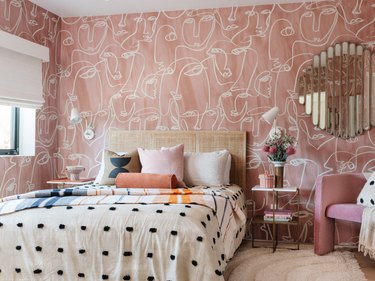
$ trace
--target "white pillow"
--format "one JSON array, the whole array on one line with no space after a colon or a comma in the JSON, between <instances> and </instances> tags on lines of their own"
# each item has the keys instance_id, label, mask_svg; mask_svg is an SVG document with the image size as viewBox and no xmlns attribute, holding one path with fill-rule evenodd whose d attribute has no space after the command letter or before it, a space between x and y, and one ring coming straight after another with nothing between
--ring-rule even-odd
<instances>
[{"instance_id":1,"label":"white pillow","mask_svg":"<svg viewBox=\"0 0 375 281\"><path fill-rule=\"evenodd\" d=\"M357 204L365 206L369 206L374 207L375 205L375 172L373 172L368 178L365 185L364 186L359 194L357 198Z\"/></svg>"},{"instance_id":2,"label":"white pillow","mask_svg":"<svg viewBox=\"0 0 375 281\"><path fill-rule=\"evenodd\" d=\"M222 151L206 152L184 152L184 180L185 184L189 186L200 185L215 186L222 185L228 185L230 182L230 178L231 156L228 150L220 150Z\"/></svg>"}]
</instances>

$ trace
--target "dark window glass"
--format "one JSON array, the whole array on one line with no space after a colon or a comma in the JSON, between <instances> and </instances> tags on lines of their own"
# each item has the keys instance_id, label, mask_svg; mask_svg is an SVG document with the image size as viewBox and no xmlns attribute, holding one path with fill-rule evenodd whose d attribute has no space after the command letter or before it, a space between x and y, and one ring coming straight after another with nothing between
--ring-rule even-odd
<instances>
[{"instance_id":1,"label":"dark window glass","mask_svg":"<svg viewBox=\"0 0 375 281\"><path fill-rule=\"evenodd\" d=\"M0 155L18 155L19 151L19 108L15 107L0 105Z\"/></svg>"}]
</instances>

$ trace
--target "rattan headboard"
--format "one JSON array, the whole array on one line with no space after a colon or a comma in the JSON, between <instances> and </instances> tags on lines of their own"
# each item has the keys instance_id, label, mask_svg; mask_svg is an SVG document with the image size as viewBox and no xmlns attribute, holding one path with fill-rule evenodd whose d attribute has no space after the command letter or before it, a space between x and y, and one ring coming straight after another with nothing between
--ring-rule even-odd
<instances>
[{"instance_id":1,"label":"rattan headboard","mask_svg":"<svg viewBox=\"0 0 375 281\"><path fill-rule=\"evenodd\" d=\"M179 144L184 142L184 150L190 152L207 152L224 149L228 149L230 151L232 158L231 173L230 178L232 183L236 184L244 188L246 187L246 133L239 131L158 131L137 131L111 130L108 135L107 148L113 151L128 151L136 149L140 147L151 149L158 149L163 146L167 147Z\"/></svg>"}]
</instances>

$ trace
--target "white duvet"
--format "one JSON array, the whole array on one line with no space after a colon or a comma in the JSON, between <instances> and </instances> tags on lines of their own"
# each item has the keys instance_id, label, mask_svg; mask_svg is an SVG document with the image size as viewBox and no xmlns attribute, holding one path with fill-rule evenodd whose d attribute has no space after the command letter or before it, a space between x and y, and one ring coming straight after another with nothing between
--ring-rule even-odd
<instances>
[{"instance_id":1,"label":"white duvet","mask_svg":"<svg viewBox=\"0 0 375 281\"><path fill-rule=\"evenodd\" d=\"M190 193L178 195L173 190L170 195L163 194L164 203L154 203L159 200L147 200L147 196L156 196L146 193L138 196L137 203L126 204L127 199L135 203L133 195L122 195L116 199L117 204L108 204L115 195L97 196L82 196L75 200L68 196L50 197L49 202L57 202L46 207L31 208L11 213L0 215L0 280L178 280L222 280L227 261L231 257L243 238L245 231L244 195L238 186L202 188L196 195ZM27 198L23 201L16 202L20 205L26 204ZM169 201L179 203L170 205ZM207 202L206 207L200 202Z\"/></svg>"}]
</instances>

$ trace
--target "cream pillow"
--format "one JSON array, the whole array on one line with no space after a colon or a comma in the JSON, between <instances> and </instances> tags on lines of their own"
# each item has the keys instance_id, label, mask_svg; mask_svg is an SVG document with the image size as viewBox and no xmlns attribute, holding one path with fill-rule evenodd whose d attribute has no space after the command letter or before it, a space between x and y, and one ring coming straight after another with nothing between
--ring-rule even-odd
<instances>
[{"instance_id":1,"label":"cream pillow","mask_svg":"<svg viewBox=\"0 0 375 281\"><path fill-rule=\"evenodd\" d=\"M184 161L183 157L184 151L184 144L180 144L173 147L167 148L163 147L159 150L149 150L151 149L138 148L138 152L140 160L142 166L141 173L167 174L173 174L177 177L178 183L177 187L186 187L183 181L184 173Z\"/></svg>"},{"instance_id":2,"label":"cream pillow","mask_svg":"<svg viewBox=\"0 0 375 281\"><path fill-rule=\"evenodd\" d=\"M228 150L219 150L221 151L207 152L185 152L184 157L184 181L188 186L203 185L211 186L226 185L230 184L230 176L231 160L231 156Z\"/></svg>"},{"instance_id":3,"label":"cream pillow","mask_svg":"<svg viewBox=\"0 0 375 281\"><path fill-rule=\"evenodd\" d=\"M94 183L98 184L109 185L115 185L115 179L118 173L127 172L140 172L141 170L138 153L136 150L129 152L114 152L106 149L103 151L101 167L98 174L94 182Z\"/></svg>"},{"instance_id":4,"label":"cream pillow","mask_svg":"<svg viewBox=\"0 0 375 281\"><path fill-rule=\"evenodd\" d=\"M375 172L373 172L368 178L364 186L359 194L357 198L357 204L365 206L369 206L374 207L375 205ZM366 172L365 175L366 177Z\"/></svg>"}]
</instances>

